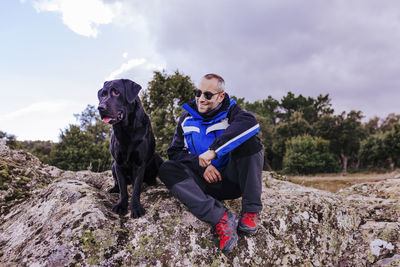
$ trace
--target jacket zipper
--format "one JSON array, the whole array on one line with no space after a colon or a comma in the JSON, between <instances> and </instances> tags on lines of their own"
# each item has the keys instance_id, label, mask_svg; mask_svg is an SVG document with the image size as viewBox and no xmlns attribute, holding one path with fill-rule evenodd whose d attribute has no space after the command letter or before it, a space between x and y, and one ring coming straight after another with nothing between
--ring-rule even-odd
<instances>
[{"instance_id":1,"label":"jacket zipper","mask_svg":"<svg viewBox=\"0 0 400 267\"><path fill-rule=\"evenodd\" d=\"M191 136L191 139L192 145L196 155L197 155L197 153L193 140L193 136Z\"/></svg>"}]
</instances>

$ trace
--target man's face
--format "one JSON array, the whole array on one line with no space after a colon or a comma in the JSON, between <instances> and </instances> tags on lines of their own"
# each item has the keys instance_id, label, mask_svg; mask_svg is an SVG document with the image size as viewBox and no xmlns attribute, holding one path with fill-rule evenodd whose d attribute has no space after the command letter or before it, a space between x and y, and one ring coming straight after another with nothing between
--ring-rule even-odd
<instances>
[{"instance_id":1,"label":"man's face","mask_svg":"<svg viewBox=\"0 0 400 267\"><path fill-rule=\"evenodd\" d=\"M204 113L214 109L222 102L225 96L225 93L220 90L217 89L218 81L219 80L215 78L209 79L203 78L200 83L197 89L201 90L203 92L202 93L200 97L196 97L196 103L198 110L200 113ZM214 94L209 101L206 99L204 93L206 92L210 92L208 93Z\"/></svg>"}]
</instances>

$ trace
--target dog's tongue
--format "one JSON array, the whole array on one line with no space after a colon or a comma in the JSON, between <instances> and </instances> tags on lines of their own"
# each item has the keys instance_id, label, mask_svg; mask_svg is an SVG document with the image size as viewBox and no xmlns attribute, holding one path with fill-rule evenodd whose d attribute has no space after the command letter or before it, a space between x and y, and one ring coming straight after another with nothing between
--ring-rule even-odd
<instances>
[{"instance_id":1,"label":"dog's tongue","mask_svg":"<svg viewBox=\"0 0 400 267\"><path fill-rule=\"evenodd\" d=\"M112 119L112 118L105 117L107 118L103 118L103 120L105 123L109 123Z\"/></svg>"}]
</instances>

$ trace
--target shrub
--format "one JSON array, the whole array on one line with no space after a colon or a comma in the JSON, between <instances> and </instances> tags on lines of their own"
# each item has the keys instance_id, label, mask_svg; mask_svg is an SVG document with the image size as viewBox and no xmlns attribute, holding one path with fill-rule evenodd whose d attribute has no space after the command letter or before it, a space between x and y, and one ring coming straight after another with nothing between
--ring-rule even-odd
<instances>
[{"instance_id":1,"label":"shrub","mask_svg":"<svg viewBox=\"0 0 400 267\"><path fill-rule=\"evenodd\" d=\"M309 135L304 135L291 138L286 143L286 151L283 160L283 168L285 173L300 174L309 174L322 173L337 172L339 169L339 162L329 150L329 141L323 139L319 137L313 137Z\"/></svg>"}]
</instances>

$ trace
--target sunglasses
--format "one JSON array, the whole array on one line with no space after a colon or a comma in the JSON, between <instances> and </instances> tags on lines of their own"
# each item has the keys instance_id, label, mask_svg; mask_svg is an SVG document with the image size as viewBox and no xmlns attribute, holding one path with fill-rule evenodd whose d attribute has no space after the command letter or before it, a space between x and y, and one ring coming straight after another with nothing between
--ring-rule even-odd
<instances>
[{"instance_id":1,"label":"sunglasses","mask_svg":"<svg viewBox=\"0 0 400 267\"><path fill-rule=\"evenodd\" d=\"M201 97L202 94L204 94L204 96L207 100L211 100L211 99L214 95L222 93L223 92L214 93L214 94L210 92L206 91L207 92L202 92L202 91L198 89L195 89L193 90L195 97Z\"/></svg>"}]
</instances>

